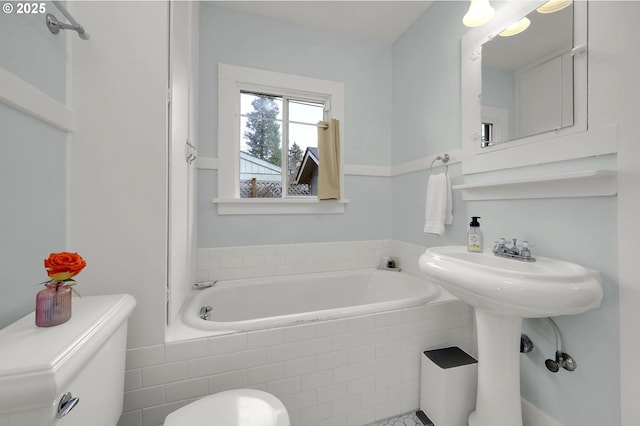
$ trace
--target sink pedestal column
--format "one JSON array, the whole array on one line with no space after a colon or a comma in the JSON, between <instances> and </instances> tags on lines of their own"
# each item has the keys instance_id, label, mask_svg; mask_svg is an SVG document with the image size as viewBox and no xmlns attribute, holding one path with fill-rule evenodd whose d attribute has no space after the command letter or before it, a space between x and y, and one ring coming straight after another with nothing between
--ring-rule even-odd
<instances>
[{"instance_id":1,"label":"sink pedestal column","mask_svg":"<svg viewBox=\"0 0 640 426\"><path fill-rule=\"evenodd\" d=\"M477 331L478 353L478 380L476 410L469 416L469 426L522 426L522 417L520 387L520 359L519 346L522 322L522 317L503 316L475 308L475 314Z\"/></svg>"}]
</instances>

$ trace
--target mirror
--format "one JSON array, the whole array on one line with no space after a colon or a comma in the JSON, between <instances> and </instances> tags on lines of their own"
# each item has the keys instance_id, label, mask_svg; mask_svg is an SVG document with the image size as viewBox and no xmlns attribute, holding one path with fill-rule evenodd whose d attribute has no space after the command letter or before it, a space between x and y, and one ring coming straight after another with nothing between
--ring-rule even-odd
<instances>
[{"instance_id":1,"label":"mirror","mask_svg":"<svg viewBox=\"0 0 640 426\"><path fill-rule=\"evenodd\" d=\"M527 15L531 25L522 32L509 36L495 35L481 46L481 148L572 126L574 122L574 5L552 13L540 13L535 9Z\"/></svg>"},{"instance_id":2,"label":"mirror","mask_svg":"<svg viewBox=\"0 0 640 426\"><path fill-rule=\"evenodd\" d=\"M567 159L589 156L600 147L601 143L590 140L595 133L588 131L588 65L589 60L587 40L589 1L574 1L572 5L573 23L573 47L572 51L573 81L573 125L510 140L503 138L503 142L481 148L481 96L482 53L483 45L497 37L498 33L545 3L544 0L532 2L522 0L501 2L492 21L485 25L468 30L461 38L461 82L460 86L461 142L462 151L465 159L462 165L462 171L464 175L547 163L556 161L560 158Z\"/></svg>"}]
</instances>

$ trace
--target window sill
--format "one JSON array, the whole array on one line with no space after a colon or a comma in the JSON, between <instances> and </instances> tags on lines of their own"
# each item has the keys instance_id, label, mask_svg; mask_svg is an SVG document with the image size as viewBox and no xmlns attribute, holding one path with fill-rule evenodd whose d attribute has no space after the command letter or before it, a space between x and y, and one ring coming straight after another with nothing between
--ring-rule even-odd
<instances>
[{"instance_id":1,"label":"window sill","mask_svg":"<svg viewBox=\"0 0 640 426\"><path fill-rule=\"evenodd\" d=\"M313 198L295 199L224 199L214 198L213 203L218 205L218 215L248 215L291 214L344 214L344 205L350 201L346 199L340 200L331 200L321 201Z\"/></svg>"}]
</instances>

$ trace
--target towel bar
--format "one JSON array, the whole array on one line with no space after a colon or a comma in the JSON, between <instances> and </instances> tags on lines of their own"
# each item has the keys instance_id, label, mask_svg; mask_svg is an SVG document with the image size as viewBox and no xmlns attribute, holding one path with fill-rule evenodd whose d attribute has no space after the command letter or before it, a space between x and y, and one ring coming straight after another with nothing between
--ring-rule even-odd
<instances>
[{"instance_id":1,"label":"towel bar","mask_svg":"<svg viewBox=\"0 0 640 426\"><path fill-rule=\"evenodd\" d=\"M429 169L429 174L431 174L432 170L433 167L435 162L440 160L444 164L446 168L445 171L448 171L448 167L447 163L449 162L450 158L449 154L447 153L446 153L442 155L438 155L431 163Z\"/></svg>"}]
</instances>

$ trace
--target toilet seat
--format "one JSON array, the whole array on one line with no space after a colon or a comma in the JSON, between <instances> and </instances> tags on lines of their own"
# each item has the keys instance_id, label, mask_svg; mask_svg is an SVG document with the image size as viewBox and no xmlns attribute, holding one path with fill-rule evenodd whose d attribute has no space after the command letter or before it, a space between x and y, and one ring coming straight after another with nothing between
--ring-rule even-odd
<instances>
[{"instance_id":1,"label":"toilet seat","mask_svg":"<svg viewBox=\"0 0 640 426\"><path fill-rule=\"evenodd\" d=\"M285 407L279 399L272 395L262 391L250 389L236 389L222 392L205 397L187 405L169 414L164 422L164 426L189 426L193 425L208 426L290 426L288 414Z\"/></svg>"}]
</instances>

